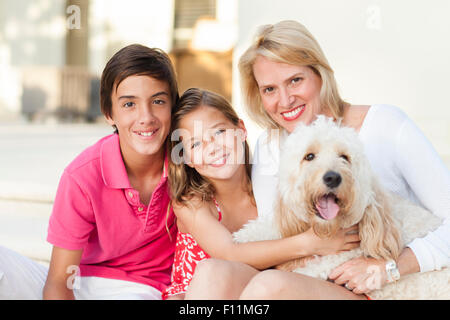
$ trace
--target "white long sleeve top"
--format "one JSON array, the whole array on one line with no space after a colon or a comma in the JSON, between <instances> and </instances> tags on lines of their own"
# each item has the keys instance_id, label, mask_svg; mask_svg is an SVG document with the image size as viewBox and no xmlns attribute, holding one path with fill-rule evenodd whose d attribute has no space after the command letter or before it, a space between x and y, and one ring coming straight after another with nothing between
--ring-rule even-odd
<instances>
[{"instance_id":1,"label":"white long sleeve top","mask_svg":"<svg viewBox=\"0 0 450 320\"><path fill-rule=\"evenodd\" d=\"M450 172L433 147L420 130L406 114L396 107L388 105L371 105L359 133L359 137L363 143L365 151L373 170L381 183L385 188L426 208L436 215L444 219L442 225L434 231L429 233L424 237L416 239L407 245L414 253L419 263L421 272L436 270L450 266ZM252 174L252 184L259 215L272 215L278 181L279 150L279 139L268 140L269 131L265 130L260 136L255 147Z\"/></svg>"}]
</instances>

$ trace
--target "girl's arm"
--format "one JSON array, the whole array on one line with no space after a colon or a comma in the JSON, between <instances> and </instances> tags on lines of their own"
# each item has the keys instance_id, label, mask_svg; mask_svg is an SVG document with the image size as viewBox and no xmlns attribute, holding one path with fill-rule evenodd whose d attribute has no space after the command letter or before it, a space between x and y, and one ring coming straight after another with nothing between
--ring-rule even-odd
<instances>
[{"instance_id":1,"label":"girl's arm","mask_svg":"<svg viewBox=\"0 0 450 320\"><path fill-rule=\"evenodd\" d=\"M82 250L70 250L64 249L54 246L52 252L49 270L43 293L43 298L46 300L75 300L72 288L74 276L80 273L76 270L78 270L82 254Z\"/></svg>"},{"instance_id":2,"label":"girl's arm","mask_svg":"<svg viewBox=\"0 0 450 320\"><path fill-rule=\"evenodd\" d=\"M174 211L183 227L183 231L191 234L203 250L207 252L211 257L221 259L242 262L247 264L257 269L265 269L285 262L290 260L315 254L323 255L335 253L342 250L349 250L359 246L359 239L358 235L345 235L350 229L342 230L334 238L328 239L321 239L315 235L313 231L309 230L301 234L283 239L251 242L245 243L237 243L233 242L232 234L225 228L211 212L210 207L206 204L202 203L198 203L192 207L180 206L174 205Z\"/></svg>"}]
</instances>

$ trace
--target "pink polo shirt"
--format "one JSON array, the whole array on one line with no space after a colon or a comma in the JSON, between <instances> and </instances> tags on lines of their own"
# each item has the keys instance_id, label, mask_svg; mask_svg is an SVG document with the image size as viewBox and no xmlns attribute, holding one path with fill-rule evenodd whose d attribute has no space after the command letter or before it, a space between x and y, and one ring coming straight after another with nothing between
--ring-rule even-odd
<instances>
[{"instance_id":1,"label":"pink polo shirt","mask_svg":"<svg viewBox=\"0 0 450 320\"><path fill-rule=\"evenodd\" d=\"M166 220L169 199L167 177L167 155L165 161L165 169L160 181L153 193L148 207L139 201L139 193L131 187L121 154L118 135L114 134L103 138L80 154L65 170L60 181L49 223L47 241L56 246L70 250L83 250L80 266L81 276L93 276L131 281L150 285L161 291L169 284L177 230L173 212L171 209ZM171 236L170 240L167 228Z\"/></svg>"}]
</instances>

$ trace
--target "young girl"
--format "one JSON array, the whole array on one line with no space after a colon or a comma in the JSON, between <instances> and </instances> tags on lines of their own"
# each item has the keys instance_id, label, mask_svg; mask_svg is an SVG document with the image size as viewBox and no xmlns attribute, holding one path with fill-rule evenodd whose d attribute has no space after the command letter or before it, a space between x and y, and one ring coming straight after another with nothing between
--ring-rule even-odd
<instances>
[{"instance_id":1,"label":"young girl","mask_svg":"<svg viewBox=\"0 0 450 320\"><path fill-rule=\"evenodd\" d=\"M163 293L163 299L171 298L203 298L202 293L208 293L207 298L237 298L245 285L259 270L268 268L292 259L313 254L325 254L353 248L358 245L356 235L346 235L347 230L343 230L333 239L323 240L315 236L313 232L308 232L285 239L238 244L233 242L232 233L240 229L245 222L258 216L253 196L250 174L249 149L246 139L246 130L243 122L224 98L214 93L196 88L190 88L182 96L172 118L171 159L169 170L169 180L173 206L179 230L177 238L171 285ZM214 293L209 284L195 283L187 290L197 265L201 261L210 257L239 262L233 265L233 282L227 284L227 292ZM206 279L214 286L219 287L220 270L216 269L219 274L213 279Z\"/></svg>"}]
</instances>

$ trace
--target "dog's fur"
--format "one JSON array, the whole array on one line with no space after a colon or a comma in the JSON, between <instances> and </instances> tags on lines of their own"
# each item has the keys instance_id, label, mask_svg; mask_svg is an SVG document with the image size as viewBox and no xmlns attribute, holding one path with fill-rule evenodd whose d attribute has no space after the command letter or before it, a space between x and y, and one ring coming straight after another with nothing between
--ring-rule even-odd
<instances>
[{"instance_id":1,"label":"dog's fur","mask_svg":"<svg viewBox=\"0 0 450 320\"><path fill-rule=\"evenodd\" d=\"M308 126L300 124L285 140L281 154L277 200L274 217L261 217L249 223L242 229L234 234L235 241L242 242L273 239L292 236L303 232L312 227L317 236L324 238L332 236L341 228L345 228L358 224L360 240L360 248L335 255L293 260L279 266L279 269L296 272L325 279L334 268L348 260L362 255L384 260L397 259L405 245L415 238L422 237L439 226L442 220L422 208L384 190L372 172L369 161L365 156L363 147L354 129L342 127L331 119L320 116L314 123ZM450 269L446 268L440 271L413 274L403 277L397 282L386 285L369 293L372 299L450 299ZM337 216L329 220L320 216L317 205L322 196L333 194L339 207ZM324 181L324 175L329 172L337 173L341 177L339 185L330 187ZM377 281L375 269L367 271L374 274L372 281Z\"/></svg>"}]
</instances>

